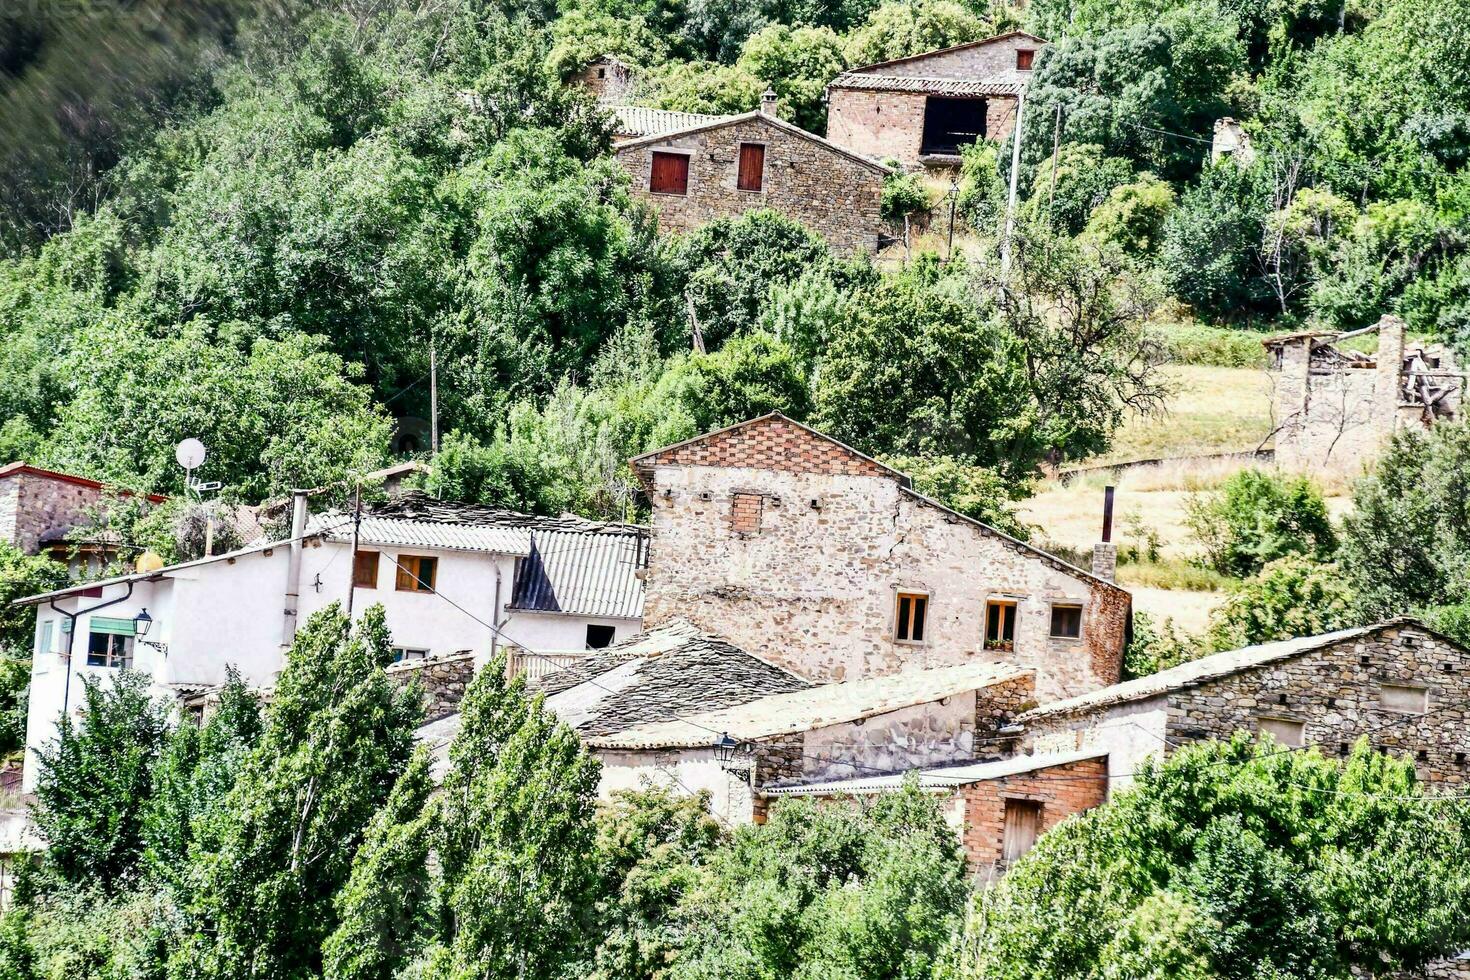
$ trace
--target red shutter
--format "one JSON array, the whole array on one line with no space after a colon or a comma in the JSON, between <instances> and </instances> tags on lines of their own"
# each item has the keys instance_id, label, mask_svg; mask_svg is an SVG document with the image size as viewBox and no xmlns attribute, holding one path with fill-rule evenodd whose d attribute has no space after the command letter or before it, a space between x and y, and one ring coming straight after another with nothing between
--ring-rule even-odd
<instances>
[{"instance_id":1,"label":"red shutter","mask_svg":"<svg viewBox=\"0 0 1470 980\"><path fill-rule=\"evenodd\" d=\"M1023 49L1016 51L1016 70L1032 70L1034 61L1035 51Z\"/></svg>"},{"instance_id":2,"label":"red shutter","mask_svg":"<svg viewBox=\"0 0 1470 980\"><path fill-rule=\"evenodd\" d=\"M746 191L762 191L765 146L761 144L742 143L740 149L737 188Z\"/></svg>"},{"instance_id":3,"label":"red shutter","mask_svg":"<svg viewBox=\"0 0 1470 980\"><path fill-rule=\"evenodd\" d=\"M654 193L687 194L689 155L672 153L654 152L652 158L650 189Z\"/></svg>"}]
</instances>

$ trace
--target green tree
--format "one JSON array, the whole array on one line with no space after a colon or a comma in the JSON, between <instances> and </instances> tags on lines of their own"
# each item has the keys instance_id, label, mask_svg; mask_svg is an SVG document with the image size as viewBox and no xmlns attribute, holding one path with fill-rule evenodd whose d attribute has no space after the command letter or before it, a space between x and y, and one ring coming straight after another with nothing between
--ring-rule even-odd
<instances>
[{"instance_id":1,"label":"green tree","mask_svg":"<svg viewBox=\"0 0 1470 980\"><path fill-rule=\"evenodd\" d=\"M382 670L391 660L390 639L380 606L370 607L354 630L335 603L312 616L298 634L278 680L260 746L250 754L213 822L199 834L213 846L192 849L186 940L172 953L173 968L188 976L229 977L254 974L285 978L319 976L324 941L340 924L335 898L346 882L371 821L408 764L415 728L422 716L419 691L394 687Z\"/></svg>"},{"instance_id":2,"label":"green tree","mask_svg":"<svg viewBox=\"0 0 1470 980\"><path fill-rule=\"evenodd\" d=\"M845 67L840 39L832 29L825 27L791 27L781 24L773 24L752 35L743 44L736 68L747 72L774 91L778 98L778 110L782 117L809 131L821 134L826 130L825 88Z\"/></svg>"},{"instance_id":3,"label":"green tree","mask_svg":"<svg viewBox=\"0 0 1470 980\"><path fill-rule=\"evenodd\" d=\"M144 831L155 768L164 749L168 727L165 706L150 696L148 676L124 669L108 684L87 677L82 689L81 723L74 725L69 715L61 717L58 739L37 751L39 768L34 815L36 827L48 844L43 863L50 875L67 885L95 889L110 895L126 890L137 881L145 843Z\"/></svg>"},{"instance_id":4,"label":"green tree","mask_svg":"<svg viewBox=\"0 0 1470 980\"><path fill-rule=\"evenodd\" d=\"M1008 505L1024 499L1032 493L1032 486L1028 481L1003 478L993 469L966 464L949 457L939 456L892 456L884 459L885 463L910 477L915 490L968 517L986 524L1021 540L1028 540L1032 528L1022 522Z\"/></svg>"},{"instance_id":5,"label":"green tree","mask_svg":"<svg viewBox=\"0 0 1470 980\"><path fill-rule=\"evenodd\" d=\"M675 915L680 903L695 889L724 834L710 813L708 796L688 796L657 787L623 791L599 810L597 818L596 863L601 881L598 913L600 940L593 957L592 980L656 980L664 975L682 943L682 931Z\"/></svg>"},{"instance_id":6,"label":"green tree","mask_svg":"<svg viewBox=\"0 0 1470 980\"><path fill-rule=\"evenodd\" d=\"M737 828L728 846L717 851L703 885L686 900L679 915L688 938L669 975L676 980L722 977L737 980L782 976L862 977L909 980L930 976L941 948L959 924L968 892L963 856L934 799L910 787L867 804L821 806L808 801L791 801L776 807L765 825Z\"/></svg>"},{"instance_id":7,"label":"green tree","mask_svg":"<svg viewBox=\"0 0 1470 980\"><path fill-rule=\"evenodd\" d=\"M1363 617L1380 620L1421 608L1458 604L1466 591L1466 556L1470 554L1470 517L1462 503L1465 487L1470 484L1470 425L1457 422L1437 424L1426 432L1403 428L1394 434L1370 474L1354 485L1352 509L1343 517L1339 560L1344 576L1356 594Z\"/></svg>"},{"instance_id":8,"label":"green tree","mask_svg":"<svg viewBox=\"0 0 1470 980\"><path fill-rule=\"evenodd\" d=\"M759 331L730 338L719 350L711 354L696 354L671 364L658 389L668 391L682 413L692 420L696 431L710 431L778 410L802 422L811 414L811 397L805 372L799 358L788 345L768 334Z\"/></svg>"},{"instance_id":9,"label":"green tree","mask_svg":"<svg viewBox=\"0 0 1470 980\"><path fill-rule=\"evenodd\" d=\"M1470 894L1470 876L1459 854L1465 843L1464 821L1451 805L1431 805L1409 762L1371 752L1365 741L1340 763L1311 752L1290 752L1242 735L1228 743L1207 743L1177 750L1163 765L1144 768L1133 791L1055 828L977 904L969 948L956 975L1001 980L1049 975L1104 977L1337 977L1415 968L1470 943L1470 924L1459 911ZM1158 933L1145 927L1167 916L1175 925Z\"/></svg>"},{"instance_id":10,"label":"green tree","mask_svg":"<svg viewBox=\"0 0 1470 980\"><path fill-rule=\"evenodd\" d=\"M1159 622L1149 613L1139 610L1134 612L1132 636L1124 652L1122 679L1128 680L1153 674L1197 658L1207 652L1203 644L1186 634L1181 634L1171 617Z\"/></svg>"},{"instance_id":11,"label":"green tree","mask_svg":"<svg viewBox=\"0 0 1470 980\"><path fill-rule=\"evenodd\" d=\"M36 613L33 607L13 605L15 600L59 588L67 582L66 566L47 557L27 555L6 542L0 542L0 752L8 752L20 747L24 741L32 653L35 643Z\"/></svg>"},{"instance_id":12,"label":"green tree","mask_svg":"<svg viewBox=\"0 0 1470 980\"><path fill-rule=\"evenodd\" d=\"M1337 537L1320 490L1308 477L1283 475L1257 469L1243 469L1229 478L1217 492L1196 495L1188 500L1186 522L1194 539L1203 547L1203 564L1224 574L1243 577L1255 574L1267 563L1287 555L1301 554L1325 561L1337 548Z\"/></svg>"},{"instance_id":13,"label":"green tree","mask_svg":"<svg viewBox=\"0 0 1470 980\"><path fill-rule=\"evenodd\" d=\"M1305 557L1293 555L1268 562L1254 575L1233 587L1225 601L1211 612L1208 638L1214 650L1227 650L1255 644L1320 634L1355 625L1359 622L1352 591L1344 582L1336 566Z\"/></svg>"},{"instance_id":14,"label":"green tree","mask_svg":"<svg viewBox=\"0 0 1470 980\"><path fill-rule=\"evenodd\" d=\"M424 943L435 917L429 903L431 898L429 864L435 812L428 804L433 787L430 772L431 757L426 749L420 747L373 820L354 859L349 879L334 899L340 923L324 944L322 976L328 980L392 980L412 959Z\"/></svg>"},{"instance_id":15,"label":"green tree","mask_svg":"<svg viewBox=\"0 0 1470 980\"><path fill-rule=\"evenodd\" d=\"M1198 182L1185 190L1165 225L1159 264L1170 290L1204 316L1223 318L1254 310L1270 310L1270 295L1260 278L1259 251L1268 206L1253 174L1227 161L1204 170Z\"/></svg>"},{"instance_id":16,"label":"green tree","mask_svg":"<svg viewBox=\"0 0 1470 980\"><path fill-rule=\"evenodd\" d=\"M893 2L889 1L877 7L847 38L845 51L847 62L853 65L863 65L905 57L986 37L990 26L964 5L953 0L914 0L910 2Z\"/></svg>"},{"instance_id":17,"label":"green tree","mask_svg":"<svg viewBox=\"0 0 1470 980\"><path fill-rule=\"evenodd\" d=\"M1058 151L1055 167L1049 160L1036 168L1027 210L1034 220L1046 216L1054 228L1072 235L1082 232L1094 210L1105 203L1114 189L1126 185L1134 176L1132 163L1124 157L1105 155L1101 145L1087 143L1067 143Z\"/></svg>"},{"instance_id":18,"label":"green tree","mask_svg":"<svg viewBox=\"0 0 1470 980\"><path fill-rule=\"evenodd\" d=\"M1136 181L1113 188L1104 202L1094 210L1083 231L1084 237L1105 247L1114 247L1131 256L1148 257L1156 253L1162 241L1166 222L1175 205L1175 193L1169 185L1150 174L1144 173Z\"/></svg>"}]
</instances>

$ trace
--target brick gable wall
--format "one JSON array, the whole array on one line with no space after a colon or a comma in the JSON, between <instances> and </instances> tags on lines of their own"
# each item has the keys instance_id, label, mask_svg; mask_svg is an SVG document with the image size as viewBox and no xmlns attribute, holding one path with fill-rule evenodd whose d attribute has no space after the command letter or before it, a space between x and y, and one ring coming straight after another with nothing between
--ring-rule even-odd
<instances>
[{"instance_id":1,"label":"brick gable wall","mask_svg":"<svg viewBox=\"0 0 1470 980\"><path fill-rule=\"evenodd\" d=\"M1041 833L1045 834L1068 817L1094 808L1105 802L1107 791L1107 761L1099 757L967 785L958 791L964 802L963 847L972 870L983 874L997 868L1002 863L1006 799L1031 800L1041 805Z\"/></svg>"},{"instance_id":2,"label":"brick gable wall","mask_svg":"<svg viewBox=\"0 0 1470 980\"><path fill-rule=\"evenodd\" d=\"M757 420L668 450L640 463L640 470L660 465L769 469L795 473L882 477L894 478L890 470L786 419L775 418Z\"/></svg>"}]
</instances>

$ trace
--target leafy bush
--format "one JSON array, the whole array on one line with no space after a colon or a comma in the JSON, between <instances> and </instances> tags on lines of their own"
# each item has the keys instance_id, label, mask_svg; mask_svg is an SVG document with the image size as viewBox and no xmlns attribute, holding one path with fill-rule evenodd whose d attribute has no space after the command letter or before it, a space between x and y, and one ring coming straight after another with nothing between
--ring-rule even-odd
<instances>
[{"instance_id":1,"label":"leafy bush","mask_svg":"<svg viewBox=\"0 0 1470 980\"><path fill-rule=\"evenodd\" d=\"M1289 554L1307 555L1326 560L1336 547L1336 536L1320 491L1306 476L1287 476L1248 468L1229 478L1218 492L1193 496L1187 503L1186 522L1194 539L1202 546L1204 564L1224 574L1244 577L1256 573L1267 563Z\"/></svg>"},{"instance_id":2,"label":"leafy bush","mask_svg":"<svg viewBox=\"0 0 1470 980\"><path fill-rule=\"evenodd\" d=\"M953 0L888 0L872 12L864 23L851 32L845 43L845 56L850 65L862 65L890 60L982 38L988 35L987 23L964 5Z\"/></svg>"},{"instance_id":3,"label":"leafy bush","mask_svg":"<svg viewBox=\"0 0 1470 980\"><path fill-rule=\"evenodd\" d=\"M880 213L884 218L901 224L904 218L928 208L928 198L922 185L915 175L904 173L894 173L885 179L880 206Z\"/></svg>"},{"instance_id":4,"label":"leafy bush","mask_svg":"<svg viewBox=\"0 0 1470 980\"><path fill-rule=\"evenodd\" d=\"M1053 189L1053 167L1050 160L1036 167L1031 193L1025 208L1035 218L1050 216L1053 227L1074 236L1083 230L1094 210L1103 204L1114 190L1128 183L1133 177L1133 163L1121 157L1105 155L1102 146L1090 143L1068 143L1058 152Z\"/></svg>"},{"instance_id":5,"label":"leafy bush","mask_svg":"<svg viewBox=\"0 0 1470 980\"><path fill-rule=\"evenodd\" d=\"M1262 193L1250 173L1228 161L1206 169L1195 184L1185 190L1166 224L1158 264L1172 293L1206 317L1229 318L1251 311L1272 311L1269 293L1257 277L1257 261L1266 209Z\"/></svg>"},{"instance_id":6,"label":"leafy bush","mask_svg":"<svg viewBox=\"0 0 1470 980\"><path fill-rule=\"evenodd\" d=\"M1234 587L1225 602L1210 613L1209 641L1213 649L1224 650L1273 641L1320 634L1355 625L1360 621L1354 610L1354 595L1343 579L1337 567L1300 556L1288 556L1268 563L1252 577Z\"/></svg>"},{"instance_id":7,"label":"leafy bush","mask_svg":"<svg viewBox=\"0 0 1470 980\"><path fill-rule=\"evenodd\" d=\"M915 490L968 517L986 524L1021 540L1028 540L1032 528L1020 521L1008 504L1025 499L1033 492L1031 482L1024 480L1004 479L992 469L966 464L945 456L891 456L882 461L911 477Z\"/></svg>"},{"instance_id":8,"label":"leafy bush","mask_svg":"<svg viewBox=\"0 0 1470 980\"><path fill-rule=\"evenodd\" d=\"M1150 333L1160 345L1169 363L1238 368L1265 368L1267 361L1267 354L1262 342L1264 335L1245 330L1207 326L1202 324L1171 324L1166 327L1150 327Z\"/></svg>"},{"instance_id":9,"label":"leafy bush","mask_svg":"<svg viewBox=\"0 0 1470 980\"><path fill-rule=\"evenodd\" d=\"M1127 254L1139 257L1150 256L1156 252L1162 240L1164 226L1175 205L1175 194L1170 185L1145 172L1136 181L1114 187L1103 202L1093 211L1083 231L1086 238L1099 244L1118 248Z\"/></svg>"},{"instance_id":10,"label":"leafy bush","mask_svg":"<svg viewBox=\"0 0 1470 980\"><path fill-rule=\"evenodd\" d=\"M1124 652L1122 681L1149 675L1197 658L1207 652L1199 641L1179 631L1171 618L1165 618L1162 623L1156 622L1153 616L1143 610L1133 613L1133 636Z\"/></svg>"}]
</instances>

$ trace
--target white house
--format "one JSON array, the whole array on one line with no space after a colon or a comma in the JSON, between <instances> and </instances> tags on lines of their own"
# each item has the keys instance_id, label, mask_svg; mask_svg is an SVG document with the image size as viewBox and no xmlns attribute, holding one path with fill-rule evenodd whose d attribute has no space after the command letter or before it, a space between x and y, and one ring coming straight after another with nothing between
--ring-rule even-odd
<instances>
[{"instance_id":1,"label":"white house","mask_svg":"<svg viewBox=\"0 0 1470 980\"><path fill-rule=\"evenodd\" d=\"M353 517L334 511L306 520L306 495L297 496L291 539L258 543L230 553L67 588L20 601L37 607L24 791L35 789L35 750L55 738L61 713L78 711L85 677L105 680L125 666L148 674L158 694L178 696L222 683L231 665L252 685L272 685L298 625L332 602L351 603L355 618L374 603L382 603L399 658L410 659L473 652L482 663L504 644L535 651L565 651L604 647L640 631L643 599L644 530L635 526L597 523L573 517L545 518L475 505L437 501L421 493L412 492L365 512L357 526L358 552L352 554Z\"/></svg>"}]
</instances>

